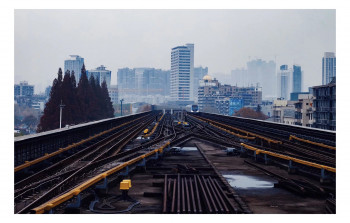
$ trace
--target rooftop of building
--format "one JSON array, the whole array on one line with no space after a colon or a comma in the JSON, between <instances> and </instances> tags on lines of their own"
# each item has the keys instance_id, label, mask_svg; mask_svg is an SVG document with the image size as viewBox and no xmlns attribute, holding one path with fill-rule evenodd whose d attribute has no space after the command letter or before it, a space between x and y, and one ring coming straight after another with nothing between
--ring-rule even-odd
<instances>
[{"instance_id":1,"label":"rooftop of building","mask_svg":"<svg viewBox=\"0 0 350 223\"><path fill-rule=\"evenodd\" d=\"M336 78L334 77L332 81L329 83L325 85L320 85L311 87L314 89L317 88L331 87L336 86Z\"/></svg>"},{"instance_id":2,"label":"rooftop of building","mask_svg":"<svg viewBox=\"0 0 350 223\"><path fill-rule=\"evenodd\" d=\"M335 58L335 53L333 52L325 52L324 55L324 57L329 58Z\"/></svg>"},{"instance_id":3,"label":"rooftop of building","mask_svg":"<svg viewBox=\"0 0 350 223\"><path fill-rule=\"evenodd\" d=\"M104 71L109 71L109 72L111 71L107 70L105 66L104 65L100 65L102 66L98 67L95 69L87 70L90 72L91 72L98 71L96 72Z\"/></svg>"},{"instance_id":4,"label":"rooftop of building","mask_svg":"<svg viewBox=\"0 0 350 223\"><path fill-rule=\"evenodd\" d=\"M212 77L211 76L207 74L207 76L206 74L203 78L203 80L212 81Z\"/></svg>"},{"instance_id":5,"label":"rooftop of building","mask_svg":"<svg viewBox=\"0 0 350 223\"><path fill-rule=\"evenodd\" d=\"M25 86L34 87L34 85L29 85L27 81L22 81L18 84L15 84L16 87L16 85L19 86Z\"/></svg>"},{"instance_id":6,"label":"rooftop of building","mask_svg":"<svg viewBox=\"0 0 350 223\"><path fill-rule=\"evenodd\" d=\"M193 47L195 45L192 43L187 43L186 45L182 46L177 46L173 48L172 49L172 50L179 49L189 49L189 47Z\"/></svg>"},{"instance_id":7,"label":"rooftop of building","mask_svg":"<svg viewBox=\"0 0 350 223\"><path fill-rule=\"evenodd\" d=\"M70 55L68 56L70 57L65 60L71 60L84 59L78 55Z\"/></svg>"}]
</instances>

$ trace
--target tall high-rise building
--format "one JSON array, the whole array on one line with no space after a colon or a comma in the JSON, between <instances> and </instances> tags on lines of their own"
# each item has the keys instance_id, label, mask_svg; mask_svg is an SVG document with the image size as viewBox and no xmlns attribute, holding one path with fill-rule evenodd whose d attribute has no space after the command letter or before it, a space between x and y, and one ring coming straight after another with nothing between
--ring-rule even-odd
<instances>
[{"instance_id":1,"label":"tall high-rise building","mask_svg":"<svg viewBox=\"0 0 350 223\"><path fill-rule=\"evenodd\" d=\"M136 88L135 79L135 72L133 69L125 68L120 68L122 69L118 69L117 76L117 82L118 88L119 90L124 89L134 89Z\"/></svg>"},{"instance_id":2,"label":"tall high-rise building","mask_svg":"<svg viewBox=\"0 0 350 223\"><path fill-rule=\"evenodd\" d=\"M301 92L302 90L302 75L301 66L293 65L293 91L291 92Z\"/></svg>"},{"instance_id":3,"label":"tall high-rise building","mask_svg":"<svg viewBox=\"0 0 350 223\"><path fill-rule=\"evenodd\" d=\"M110 88L111 80L111 71L108 70L107 71L105 66L101 65L102 66L95 68L97 69L92 70L88 70L87 73L89 79L92 74L99 85L100 84L101 85L103 81L106 81L107 87L108 88Z\"/></svg>"},{"instance_id":4,"label":"tall high-rise building","mask_svg":"<svg viewBox=\"0 0 350 223\"><path fill-rule=\"evenodd\" d=\"M268 61L268 62L261 59L256 59L247 62L247 72L244 78L244 82L247 82L243 84L248 84L244 86L253 85L258 85L263 88L262 89L263 94L263 98L268 98L275 97L276 95L276 65L274 61Z\"/></svg>"},{"instance_id":5,"label":"tall high-rise building","mask_svg":"<svg viewBox=\"0 0 350 223\"><path fill-rule=\"evenodd\" d=\"M144 70L143 75L142 92L143 90L142 95L157 95L155 94L164 95L169 95L170 82L169 78L170 74L170 70L166 71L159 69L152 68Z\"/></svg>"},{"instance_id":6,"label":"tall high-rise building","mask_svg":"<svg viewBox=\"0 0 350 223\"><path fill-rule=\"evenodd\" d=\"M119 97L128 97L133 95L133 97L141 96L154 95L161 95L166 96L170 95L170 70L164 70L152 68L135 68L131 69L127 68L123 68L118 70L117 81L118 87L118 91Z\"/></svg>"},{"instance_id":7,"label":"tall high-rise building","mask_svg":"<svg viewBox=\"0 0 350 223\"><path fill-rule=\"evenodd\" d=\"M194 84L193 82L194 90L194 101L198 101L198 89L200 80L202 80L204 76L208 74L208 67L203 68L202 66L198 67L194 67Z\"/></svg>"},{"instance_id":8,"label":"tall high-rise building","mask_svg":"<svg viewBox=\"0 0 350 223\"><path fill-rule=\"evenodd\" d=\"M334 76L335 78L336 76L336 58L335 53L331 52L325 52L322 61L322 84L325 85L331 82Z\"/></svg>"},{"instance_id":9,"label":"tall high-rise building","mask_svg":"<svg viewBox=\"0 0 350 223\"><path fill-rule=\"evenodd\" d=\"M148 83L148 79L146 75L144 75L144 73L146 70L150 70L152 68L134 68L135 78L135 86L138 91L138 93L136 94L142 95L144 91L144 88L147 88L146 83L147 81Z\"/></svg>"},{"instance_id":10,"label":"tall high-rise building","mask_svg":"<svg viewBox=\"0 0 350 223\"><path fill-rule=\"evenodd\" d=\"M239 68L231 71L231 75L232 83L235 85L240 87L247 86L249 85L247 73L247 69L243 68L239 69Z\"/></svg>"},{"instance_id":11,"label":"tall high-rise building","mask_svg":"<svg viewBox=\"0 0 350 223\"><path fill-rule=\"evenodd\" d=\"M164 74L164 94L168 96L170 96L170 84L171 72L170 70L166 70L161 72L165 73Z\"/></svg>"},{"instance_id":12,"label":"tall high-rise building","mask_svg":"<svg viewBox=\"0 0 350 223\"><path fill-rule=\"evenodd\" d=\"M291 81L290 81L292 70L290 69L288 69L288 65L281 65L278 74L278 85L277 83L278 91L278 97L282 98L285 100L289 100L290 95L291 91Z\"/></svg>"},{"instance_id":13,"label":"tall high-rise building","mask_svg":"<svg viewBox=\"0 0 350 223\"><path fill-rule=\"evenodd\" d=\"M74 71L74 73L77 83L79 82L81 74L81 70L84 63L84 58L83 58L78 55L70 55L70 58L64 61L64 72L68 70L71 72Z\"/></svg>"},{"instance_id":14,"label":"tall high-rise building","mask_svg":"<svg viewBox=\"0 0 350 223\"><path fill-rule=\"evenodd\" d=\"M171 98L174 101L193 101L194 89L194 44L186 44L186 46L179 46L172 48L171 55L171 78L170 80Z\"/></svg>"}]
</instances>

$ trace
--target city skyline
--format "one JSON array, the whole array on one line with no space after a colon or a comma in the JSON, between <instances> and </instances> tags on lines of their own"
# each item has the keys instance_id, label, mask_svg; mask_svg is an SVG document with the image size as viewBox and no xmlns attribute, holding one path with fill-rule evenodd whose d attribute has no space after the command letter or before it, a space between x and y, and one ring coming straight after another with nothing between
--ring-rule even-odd
<instances>
[{"instance_id":1,"label":"city skyline","mask_svg":"<svg viewBox=\"0 0 350 223\"><path fill-rule=\"evenodd\" d=\"M209 68L209 74L216 76L217 72L230 76L231 70L244 67L249 60L260 58L267 61L276 59L276 65L297 63L303 67L304 73L304 86L310 86L322 84L322 59L324 52L335 52L335 10L15 10L15 83L25 80L36 86L36 93L44 91L47 86L51 85L59 67L63 68L64 61L70 55L76 54L85 58L86 69L93 69L103 64L112 71L112 84L116 84L116 76L118 68L129 67L153 67L159 69L170 70L170 53L172 47L186 43L192 43L196 45L195 67L201 66ZM67 20L72 24L66 27ZM78 33L79 27L84 31ZM179 19L174 21L174 16Z\"/></svg>"}]
</instances>

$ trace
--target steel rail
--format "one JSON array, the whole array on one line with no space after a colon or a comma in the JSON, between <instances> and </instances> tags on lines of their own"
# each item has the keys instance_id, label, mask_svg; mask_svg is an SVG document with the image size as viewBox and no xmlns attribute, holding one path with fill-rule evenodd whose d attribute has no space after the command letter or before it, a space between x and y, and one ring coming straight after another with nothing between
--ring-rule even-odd
<instances>
[{"instance_id":1,"label":"steel rail","mask_svg":"<svg viewBox=\"0 0 350 223\"><path fill-rule=\"evenodd\" d=\"M243 143L241 143L242 146L247 149L252 150L256 152L256 155L260 154L260 153L269 155L275 157L279 158L290 161L289 160L308 166L314 167L320 169L324 169L334 173L336 172L336 168L331 167L303 160L299 159L293 157L280 154L272 152L259 149L256 148L245 144Z\"/></svg>"},{"instance_id":2,"label":"steel rail","mask_svg":"<svg viewBox=\"0 0 350 223\"><path fill-rule=\"evenodd\" d=\"M253 129L258 128L260 132L264 128L266 132L270 134L279 135L283 138L288 139L290 135L299 135L299 134L313 138L317 137L317 140L326 142L326 141L332 144L335 140L335 132L322 132L322 130L318 130L305 127L294 126L271 122L252 119L236 117L226 117L219 115L213 114L201 113L199 116L217 120L226 123L233 125L240 126L245 129L248 128Z\"/></svg>"},{"instance_id":3,"label":"steel rail","mask_svg":"<svg viewBox=\"0 0 350 223\"><path fill-rule=\"evenodd\" d=\"M91 161L88 162L74 173L68 177L60 183L41 196L41 197L34 201L24 208L17 213L23 213L30 210L30 209L39 204L46 201L47 200L54 196L61 191L61 187L68 186L69 186L70 183L74 182L75 178L81 174L83 174L83 172L88 170L93 162L98 158L100 157L105 153L101 153L100 155ZM130 132L125 136L121 139L114 146L131 140L130 136L134 134L134 132ZM142 126L135 130L135 132L137 131L141 131L143 126L141 125ZM148 124L147 122L146 125Z\"/></svg>"},{"instance_id":4,"label":"steel rail","mask_svg":"<svg viewBox=\"0 0 350 223\"><path fill-rule=\"evenodd\" d=\"M315 158L322 160L321 162L327 165L331 164L335 162L334 158L329 154L328 153L326 154L322 151L315 151L314 149L307 147L308 148L299 147L293 144L290 144L289 141L282 140L284 141L282 145L286 149L291 152L287 152L290 153L293 151L293 154L289 154L291 155L297 158L297 157L311 160L311 162L315 162L316 161ZM269 148L265 148L268 150L273 150L275 149ZM299 155L296 154L303 154L303 158Z\"/></svg>"},{"instance_id":5,"label":"steel rail","mask_svg":"<svg viewBox=\"0 0 350 223\"><path fill-rule=\"evenodd\" d=\"M153 136L153 134L156 130L159 124L163 118L164 117L164 113L158 121L153 128L151 132L145 135L144 134L144 138L147 138L151 136L152 134Z\"/></svg>"},{"instance_id":6,"label":"steel rail","mask_svg":"<svg viewBox=\"0 0 350 223\"><path fill-rule=\"evenodd\" d=\"M101 147L107 146L116 139L129 131L132 131L132 129L136 129L135 126L131 126L126 129L126 131L121 131L117 132L110 136L74 154L38 172L20 181L15 184L15 190L26 186L31 184L36 180L40 179L41 182L42 180L43 179L48 178L54 174L62 170L62 168L66 168L68 165L72 165L72 164L84 159L87 157L91 156L100 150L101 150Z\"/></svg>"},{"instance_id":7,"label":"steel rail","mask_svg":"<svg viewBox=\"0 0 350 223\"><path fill-rule=\"evenodd\" d=\"M321 143L319 143L308 140L297 137L293 135L290 135L289 140L292 141L294 139L298 141L299 141L310 144L322 147L333 150L336 150L336 147L331 146Z\"/></svg>"},{"instance_id":8,"label":"steel rail","mask_svg":"<svg viewBox=\"0 0 350 223\"><path fill-rule=\"evenodd\" d=\"M228 125L215 121L201 117L202 118L197 117L197 118L202 119L209 122L209 124L214 123L218 124L216 125L221 125L233 130L235 130L244 133L248 136L250 135L254 137L259 138L269 143L282 144L282 142L278 140L276 140L262 136L258 134L254 133L244 130L234 127Z\"/></svg>"},{"instance_id":9,"label":"steel rail","mask_svg":"<svg viewBox=\"0 0 350 223\"><path fill-rule=\"evenodd\" d=\"M66 194L67 197L65 197L62 199L63 197L61 196L60 195L57 199L59 200L55 200L55 204L53 206L47 202L46 209L48 209L48 210L72 198L73 197L69 196L73 194ZM89 182L87 182L83 183L83 187L80 189L86 190L85 189L101 180L100 178L95 177L91 180L93 181L92 183L90 179ZM172 143L176 143L177 141L178 140L182 140L185 138L189 137L189 135L186 135L181 138L180 138L176 140L174 139L177 137L177 133L174 129L175 133L173 135L172 140L171 138ZM157 151L155 150L146 154L151 155L155 153ZM103 162L110 158L105 158L107 159L103 160L96 161L96 163ZM30 211L37 214L36 210L39 210L35 208ZM119 170L114 169L115 171L113 172L109 171L108 174L112 174ZM165 148L159 148L158 152L163 152L163 149ZM130 164L137 162L137 159L135 162L135 157L132 161L132 163L128 162ZM170 145L170 141L167 141L169 142L164 145ZM137 157L138 158L144 156L143 158L145 158L146 157L144 155ZM46 211L41 209L40 213L44 213L41 211ZM77 190L75 190L75 195L77 192ZM126 151L125 153L129 152L130 151ZM163 138L167 138L169 137L165 137ZM80 190L79 194L80 192L83 190ZM38 207L42 207L42 204L41 206ZM102 174L98 175L99 176Z\"/></svg>"},{"instance_id":10,"label":"steel rail","mask_svg":"<svg viewBox=\"0 0 350 223\"><path fill-rule=\"evenodd\" d=\"M43 161L58 155L64 152L74 148L99 137L111 132L126 125L145 117L141 116L143 117L140 117L131 121L124 123L120 125L104 131L88 138L86 139L81 140L80 142L74 143L64 148L60 148L56 151L49 154L46 154L43 156L31 161L25 161L25 163L15 167L14 170L15 173L26 168Z\"/></svg>"},{"instance_id":11,"label":"steel rail","mask_svg":"<svg viewBox=\"0 0 350 223\"><path fill-rule=\"evenodd\" d=\"M44 203L37 207L33 208L31 212L38 213L44 213L45 211L49 211L49 210L70 199L73 197L78 195L83 191L102 180L111 175L120 171L125 168L125 167L130 166L146 158L155 154L156 153L162 153L165 147L166 147L171 143L169 142L168 142L156 149L143 155L141 155L137 157L125 162L90 179L86 181L65 193Z\"/></svg>"}]
</instances>

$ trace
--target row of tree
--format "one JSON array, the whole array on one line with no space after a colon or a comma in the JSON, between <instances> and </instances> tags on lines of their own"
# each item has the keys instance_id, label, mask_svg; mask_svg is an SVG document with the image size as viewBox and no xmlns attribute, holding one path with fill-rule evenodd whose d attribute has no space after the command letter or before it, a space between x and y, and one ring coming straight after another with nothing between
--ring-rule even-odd
<instances>
[{"instance_id":1,"label":"row of tree","mask_svg":"<svg viewBox=\"0 0 350 223\"><path fill-rule=\"evenodd\" d=\"M259 104L256 109L257 110L251 109L253 108L244 107L239 110L235 111L235 113L231 115L233 116L237 116L239 117L250 118L255 119L264 120L268 119L268 116L264 114L261 110L261 106ZM214 113L219 113L219 111L217 108L209 106L205 106L201 111L203 112Z\"/></svg>"},{"instance_id":2,"label":"row of tree","mask_svg":"<svg viewBox=\"0 0 350 223\"><path fill-rule=\"evenodd\" d=\"M239 110L235 112L233 116L243 117L246 118L250 118L255 119L264 120L268 119L268 116L264 114L261 110L261 106L259 105L258 105L256 110L254 110L251 108L244 107Z\"/></svg>"},{"instance_id":3,"label":"row of tree","mask_svg":"<svg viewBox=\"0 0 350 223\"><path fill-rule=\"evenodd\" d=\"M50 94L50 97L45 106L44 113L37 128L37 132L41 132L59 128L60 116L60 103L64 104L62 115L62 126L75 124L108 118L114 117L114 111L111 100L108 93L107 85L105 81L100 85L92 74L88 80L86 73L85 65L83 65L81 72L81 77L77 86L74 71L65 71L64 78L60 67L58 71L58 77L54 79Z\"/></svg>"}]
</instances>

